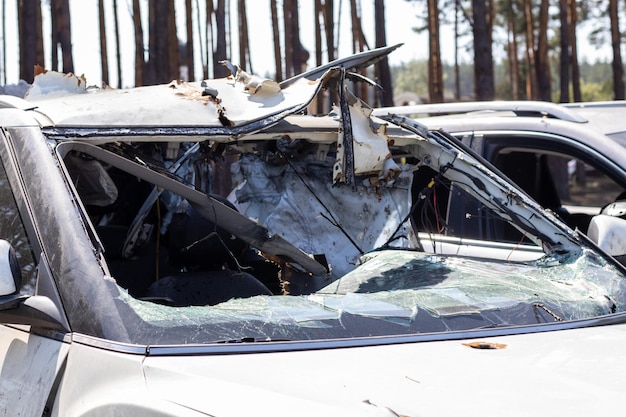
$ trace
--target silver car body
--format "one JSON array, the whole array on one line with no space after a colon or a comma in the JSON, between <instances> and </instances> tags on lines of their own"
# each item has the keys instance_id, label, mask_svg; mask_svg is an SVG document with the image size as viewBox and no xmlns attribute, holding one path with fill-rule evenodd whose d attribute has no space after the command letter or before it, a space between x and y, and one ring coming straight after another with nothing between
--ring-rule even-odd
<instances>
[{"instance_id":1,"label":"silver car body","mask_svg":"<svg viewBox=\"0 0 626 417\"><path fill-rule=\"evenodd\" d=\"M433 104L375 109L374 114L400 114L414 117L432 129L442 129L457 137L515 181L519 181L520 186L547 208L556 211L563 209L567 215L586 217L587 224L592 215L598 215L603 207L617 199L622 199L621 193L626 191L626 149L624 139L626 124L623 116L626 106L623 101L588 103L558 104L532 101L496 101L492 102L473 102ZM538 185L527 184L533 176L533 171L542 169L541 165L509 159L509 163L498 162L506 154L534 154L536 158L556 156L570 161L568 169L574 172L575 161L580 161L586 168L604 177L613 185L602 194L586 199L585 203L559 202L558 192L553 185L555 175L538 175L535 181L551 185L543 187L543 193L553 197L540 196L542 188ZM571 221L570 227L579 227L587 233L587 225ZM512 167L516 164L526 163L525 173ZM599 192L590 187L587 191L589 195ZM575 185L572 177L569 185Z\"/></svg>"}]
</instances>

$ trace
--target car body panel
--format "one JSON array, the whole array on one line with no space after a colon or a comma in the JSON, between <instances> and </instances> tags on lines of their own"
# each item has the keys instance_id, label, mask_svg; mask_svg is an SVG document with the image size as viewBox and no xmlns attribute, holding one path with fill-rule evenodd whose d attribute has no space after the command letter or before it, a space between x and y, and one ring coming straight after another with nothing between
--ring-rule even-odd
<instances>
[{"instance_id":1,"label":"car body panel","mask_svg":"<svg viewBox=\"0 0 626 417\"><path fill-rule=\"evenodd\" d=\"M5 415L11 415L29 417L41 417L44 413L44 409L48 403L58 372L62 367L70 348L70 344L53 338L46 337L31 333L26 329L0 325L0 355L3 359L0 369L0 410L4 410ZM6 414L6 410L10 410L10 414Z\"/></svg>"},{"instance_id":2,"label":"car body panel","mask_svg":"<svg viewBox=\"0 0 626 417\"><path fill-rule=\"evenodd\" d=\"M616 140L623 145L626 141L626 122L622 116L626 108L626 101L622 100L613 100L615 101L572 103L565 103L561 105L567 108L587 119L591 129L602 133Z\"/></svg>"},{"instance_id":3,"label":"car body panel","mask_svg":"<svg viewBox=\"0 0 626 417\"><path fill-rule=\"evenodd\" d=\"M526 416L539 410L557 416L604 414L614 412L620 393L626 386L625 355L621 346L626 330L623 325L606 327L580 329L535 334L424 343L414 343L352 349L316 350L280 354L280 365L276 365L273 358L276 354L254 354L205 357L149 358L145 361L147 387L152 394L212 415L270 414L278 416L299 415L359 415L390 416L483 415L503 412L511 416Z\"/></svg>"},{"instance_id":4,"label":"car body panel","mask_svg":"<svg viewBox=\"0 0 626 417\"><path fill-rule=\"evenodd\" d=\"M149 393L146 386L143 367L144 356L136 354L124 354L99 347L87 346L80 343L73 343L68 356L65 374L72 377L63 380L56 395L55 406L48 415L62 417L91 417L116 415L139 416L197 416L201 414L173 404Z\"/></svg>"}]
</instances>

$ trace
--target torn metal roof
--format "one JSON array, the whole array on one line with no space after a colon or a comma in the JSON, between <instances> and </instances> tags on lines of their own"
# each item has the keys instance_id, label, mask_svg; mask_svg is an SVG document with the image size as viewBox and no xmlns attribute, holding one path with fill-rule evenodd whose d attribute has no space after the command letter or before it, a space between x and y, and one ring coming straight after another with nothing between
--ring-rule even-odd
<instances>
[{"instance_id":1,"label":"torn metal roof","mask_svg":"<svg viewBox=\"0 0 626 417\"><path fill-rule=\"evenodd\" d=\"M205 86L200 83L173 82L167 85L151 86L120 90L100 90L86 94L71 95L47 99L43 96L32 101L38 105L36 111L50 121L42 123L44 127L74 127L89 128L104 127L108 129L121 128L166 126L171 127L193 126L227 128L237 128L274 115L284 115L301 111L313 98L320 87L320 83L303 80L292 85L288 88L274 92L253 94L246 90L246 84L230 78L209 80Z\"/></svg>"}]
</instances>

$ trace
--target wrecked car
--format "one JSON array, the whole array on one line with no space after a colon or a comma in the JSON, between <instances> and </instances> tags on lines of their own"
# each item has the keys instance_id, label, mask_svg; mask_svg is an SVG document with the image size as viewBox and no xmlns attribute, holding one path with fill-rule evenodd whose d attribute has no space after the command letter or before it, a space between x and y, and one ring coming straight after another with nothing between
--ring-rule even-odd
<instances>
[{"instance_id":1,"label":"wrecked car","mask_svg":"<svg viewBox=\"0 0 626 417\"><path fill-rule=\"evenodd\" d=\"M608 413L625 384L622 345L626 319L626 269L588 236L567 226L446 132L429 130L409 118L392 114L373 116L371 108L350 89L351 72L379 59L394 48L382 48L339 61L284 83L255 79L236 68L229 78L119 90L63 92L64 74L43 73L26 100L0 98L0 178L3 216L0 221L0 409L5 416L130 416L329 415L356 416L490 414L526 415L538 409L558 415ZM447 224L446 195L436 193L441 187L466 196L525 237L516 243L455 237ZM608 237L622 218L601 214L593 221L604 246L620 247L620 236ZM234 186L228 197L214 194L218 166L229 159ZM313 100L334 95L336 104L321 116L311 114ZM534 401L516 400L530 394Z\"/></svg>"}]
</instances>

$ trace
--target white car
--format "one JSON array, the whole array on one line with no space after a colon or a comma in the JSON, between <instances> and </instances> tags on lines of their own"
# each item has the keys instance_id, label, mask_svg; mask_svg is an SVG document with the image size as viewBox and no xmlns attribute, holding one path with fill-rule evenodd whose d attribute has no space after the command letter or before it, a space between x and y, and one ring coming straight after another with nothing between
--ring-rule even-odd
<instances>
[{"instance_id":1,"label":"white car","mask_svg":"<svg viewBox=\"0 0 626 417\"><path fill-rule=\"evenodd\" d=\"M493 173L469 149L443 132L432 132L407 117L371 115L371 109L347 89L348 68L360 66L390 51L386 48L359 55L281 85L236 71L232 77L191 84L179 83L125 90L83 91L81 79L52 72L39 76L26 101L0 97L0 210L0 416L315 416L568 415L619 414L621 396L626 386L626 269L602 247L620 256L626 249L611 231L623 229L624 219L603 214L592 218L595 240L570 228L505 179ZM471 240L452 236L438 207L436 190L449 186L502 219L526 238L524 244ZM214 161L237 155L232 171L238 185L228 199L212 195ZM338 88L338 106L324 116L307 115L305 109L327 89ZM419 230L417 219L433 216L437 230ZM421 190L412 191L423 172L431 176Z\"/></svg>"},{"instance_id":2,"label":"white car","mask_svg":"<svg viewBox=\"0 0 626 417\"><path fill-rule=\"evenodd\" d=\"M620 101L608 102L565 104L530 101L496 101L434 104L375 109L375 114L396 114L409 115L432 129L442 129L455 136L527 192L543 206L555 212L573 228L577 228L586 233L592 217L600 213L604 207L626 198L626 102ZM452 196L444 201L457 211L450 211L449 225L459 234L490 239L519 239L519 235L508 231L487 213L479 213L464 205L462 200Z\"/></svg>"}]
</instances>

